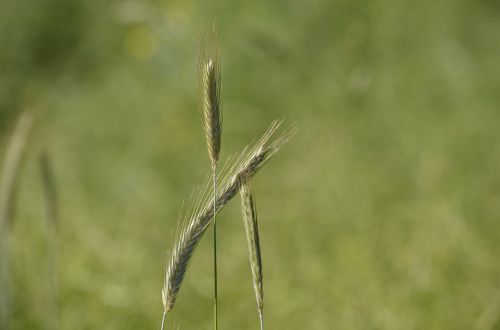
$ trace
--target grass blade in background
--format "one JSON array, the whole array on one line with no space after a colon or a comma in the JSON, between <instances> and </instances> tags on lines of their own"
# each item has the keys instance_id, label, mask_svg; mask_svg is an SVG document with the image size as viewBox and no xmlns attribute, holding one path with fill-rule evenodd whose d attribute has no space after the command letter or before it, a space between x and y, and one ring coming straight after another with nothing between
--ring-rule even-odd
<instances>
[{"instance_id":1,"label":"grass blade in background","mask_svg":"<svg viewBox=\"0 0 500 330\"><path fill-rule=\"evenodd\" d=\"M59 216L57 192L55 181L55 177L47 151L43 150L40 154L39 161L45 207L47 230L47 237L49 249L48 254L48 279L49 283L48 306L49 311L47 319L49 329L59 329L59 284L58 260L59 243L58 230Z\"/></svg>"},{"instance_id":2,"label":"grass blade in background","mask_svg":"<svg viewBox=\"0 0 500 330\"><path fill-rule=\"evenodd\" d=\"M0 329L9 329L10 309L10 278L9 274L10 252L10 231L14 215L15 197L23 158L27 144L35 122L35 113L28 111L24 111L20 116L6 150L0 181L0 290L3 294L0 294Z\"/></svg>"}]
</instances>

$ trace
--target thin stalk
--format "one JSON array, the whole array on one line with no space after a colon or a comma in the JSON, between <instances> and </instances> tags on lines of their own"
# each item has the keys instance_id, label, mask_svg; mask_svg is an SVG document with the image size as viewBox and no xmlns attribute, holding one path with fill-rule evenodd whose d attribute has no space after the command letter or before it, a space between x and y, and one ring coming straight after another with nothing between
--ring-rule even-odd
<instances>
[{"instance_id":1,"label":"thin stalk","mask_svg":"<svg viewBox=\"0 0 500 330\"><path fill-rule=\"evenodd\" d=\"M264 330L264 323L263 310L259 310L260 327L261 330Z\"/></svg>"},{"instance_id":2,"label":"thin stalk","mask_svg":"<svg viewBox=\"0 0 500 330\"><path fill-rule=\"evenodd\" d=\"M214 224L213 233L213 238L214 270L214 326L215 330L219 329L218 328L218 284L217 261L217 234L216 211L216 200L214 197L213 202L213 220ZM216 197L216 188L217 180L216 163L213 168L213 193Z\"/></svg>"},{"instance_id":3,"label":"thin stalk","mask_svg":"<svg viewBox=\"0 0 500 330\"><path fill-rule=\"evenodd\" d=\"M164 330L164 325L166 320L166 316L167 314L164 310L161 324L161 330Z\"/></svg>"}]
</instances>

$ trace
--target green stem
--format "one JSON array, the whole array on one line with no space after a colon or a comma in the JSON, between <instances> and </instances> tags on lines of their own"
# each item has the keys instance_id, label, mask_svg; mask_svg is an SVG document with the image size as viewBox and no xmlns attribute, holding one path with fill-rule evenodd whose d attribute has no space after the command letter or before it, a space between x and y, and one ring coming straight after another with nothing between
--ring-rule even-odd
<instances>
[{"instance_id":1,"label":"green stem","mask_svg":"<svg viewBox=\"0 0 500 330\"><path fill-rule=\"evenodd\" d=\"M166 313L164 310L161 324L161 330L164 330L164 326L166 318Z\"/></svg>"},{"instance_id":2,"label":"green stem","mask_svg":"<svg viewBox=\"0 0 500 330\"><path fill-rule=\"evenodd\" d=\"M214 165L213 172L213 185L214 195L213 206L214 210L213 214L214 214L213 218L214 226L213 237L214 269L214 329L217 330L218 328L218 313L217 309L218 305L217 297L218 293L218 289L217 266L217 238L216 213L216 184L217 180L216 165Z\"/></svg>"}]
</instances>

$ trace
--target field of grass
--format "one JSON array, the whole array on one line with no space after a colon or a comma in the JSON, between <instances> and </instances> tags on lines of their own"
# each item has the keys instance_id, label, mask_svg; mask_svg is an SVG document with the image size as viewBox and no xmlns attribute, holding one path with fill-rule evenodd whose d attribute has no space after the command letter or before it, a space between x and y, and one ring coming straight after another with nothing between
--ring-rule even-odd
<instances>
[{"instance_id":1,"label":"field of grass","mask_svg":"<svg viewBox=\"0 0 500 330\"><path fill-rule=\"evenodd\" d=\"M151 1L43 0L2 0L0 8L0 160L21 109L42 109L22 171L11 240L12 329L49 329L54 315L59 315L59 329L158 329L161 322L164 269L183 203L210 171L202 127L196 69L199 35L216 20L220 39L224 112L221 159L225 159L262 134L274 118L286 118L286 125L297 124L300 132L255 176L254 189L258 204L264 278L266 329L500 329L500 12L500 2L484 0L472 2L449 0L425 2L375 0L245 1ZM219 286L219 329L258 329L258 322L240 205L236 197L218 216ZM205 236L197 249L166 329L212 329L212 235ZM49 253L38 158L41 149L46 149L54 169L60 206L58 269L59 294L57 314L51 313Z\"/></svg>"}]
</instances>

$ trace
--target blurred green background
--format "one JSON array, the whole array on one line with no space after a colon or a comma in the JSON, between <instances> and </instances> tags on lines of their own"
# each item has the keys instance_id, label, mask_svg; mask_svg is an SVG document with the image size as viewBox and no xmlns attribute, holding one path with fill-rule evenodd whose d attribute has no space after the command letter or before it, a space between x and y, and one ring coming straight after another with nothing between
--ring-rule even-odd
<instances>
[{"instance_id":1,"label":"blurred green background","mask_svg":"<svg viewBox=\"0 0 500 330\"><path fill-rule=\"evenodd\" d=\"M42 110L25 162L18 191L17 210L12 229L12 329L51 329L48 258L49 252L38 163L39 150L48 149L55 172L60 201L59 250L59 328L64 329L159 329L162 311L161 290L165 266L182 203L210 170L202 128L196 70L198 39L216 19L222 55L224 114L222 159L234 153L264 131L273 119L286 117L288 124L297 123L300 131L278 156L263 168L254 181L258 205L263 253L266 325L268 329L500 329L500 2L492 0L468 1L311 0L279 1L53 0L1 0L0 5L0 147L2 157L17 117L24 108ZM258 323L239 202L236 198L219 216L220 329L257 329ZM212 241L207 235L197 250L166 329L210 329L212 325Z\"/></svg>"}]
</instances>

